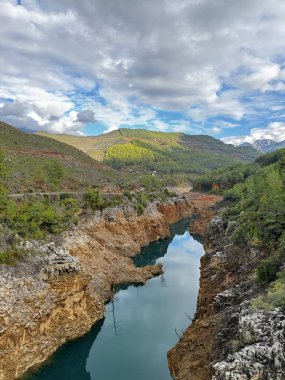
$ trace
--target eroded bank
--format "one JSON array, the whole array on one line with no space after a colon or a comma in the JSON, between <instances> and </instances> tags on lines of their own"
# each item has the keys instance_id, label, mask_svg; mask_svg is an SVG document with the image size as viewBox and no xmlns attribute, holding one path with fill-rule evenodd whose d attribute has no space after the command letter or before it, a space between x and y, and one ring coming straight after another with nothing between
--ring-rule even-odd
<instances>
[{"instance_id":1,"label":"eroded bank","mask_svg":"<svg viewBox=\"0 0 285 380\"><path fill-rule=\"evenodd\" d=\"M141 247L153 241L169 236L169 224L189 216L198 215L213 206L221 198L200 194L190 193L171 200L165 204L157 202L149 205L143 215L138 216L132 207L108 209L101 214L85 217L76 228L63 234L57 241L46 244L31 242L25 244L25 249L32 253L27 259L12 268L2 267L0 281L0 380L10 380L20 376L30 368L43 362L60 346L67 341L82 335L89 330L94 323L104 316L104 305L109 298L111 289L115 284L128 283L143 283L148 279L161 273L162 267L154 265L139 268L135 267L130 257L138 253Z\"/></svg>"}]
</instances>

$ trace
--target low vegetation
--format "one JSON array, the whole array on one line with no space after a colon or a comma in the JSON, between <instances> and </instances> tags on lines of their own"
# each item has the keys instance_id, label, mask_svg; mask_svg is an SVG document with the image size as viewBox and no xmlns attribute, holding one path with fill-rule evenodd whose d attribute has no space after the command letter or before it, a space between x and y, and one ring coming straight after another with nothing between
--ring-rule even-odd
<instances>
[{"instance_id":1,"label":"low vegetation","mask_svg":"<svg viewBox=\"0 0 285 380\"><path fill-rule=\"evenodd\" d=\"M243 164L245 165L237 164L229 167L216 170L213 171L200 177L195 180L193 186L196 191L203 191L215 193L221 193L228 189L232 188L236 184L243 182L250 176L254 174L260 167L256 162L251 164Z\"/></svg>"},{"instance_id":2,"label":"low vegetation","mask_svg":"<svg viewBox=\"0 0 285 380\"><path fill-rule=\"evenodd\" d=\"M0 223L5 225L12 231L13 231L23 238L45 239L47 234L56 234L63 231L69 226L71 222L76 222L76 213L79 209L76 201L72 198L56 201L51 201L49 197L41 199L28 199L16 200L8 198L3 192L0 196L1 201L0 206Z\"/></svg>"},{"instance_id":3,"label":"low vegetation","mask_svg":"<svg viewBox=\"0 0 285 380\"><path fill-rule=\"evenodd\" d=\"M12 265L25 254L19 247L19 242L28 239L44 240L53 235L58 234L74 225L78 224L82 213L92 213L98 211L102 213L105 208L128 204L134 207L138 215L142 215L149 202L159 199L165 200L174 195L165 189L163 181L155 176L145 176L141 178L141 191L128 189L120 193L103 194L98 187L88 186L82 194L77 194L76 200L70 193L63 192L39 194L30 194L33 190L18 197L9 196L8 186L10 171L10 162L6 160L4 152L0 150L0 264ZM39 160L36 170L41 169L41 175L45 177L50 186L50 190L61 189L61 184L65 179L66 171L61 162L56 160L45 161ZM36 168L31 167L31 176Z\"/></svg>"},{"instance_id":4,"label":"low vegetation","mask_svg":"<svg viewBox=\"0 0 285 380\"><path fill-rule=\"evenodd\" d=\"M230 204L224 211L224 216L228 219L235 222L237 226L232 241L239 246L249 246L261 250L266 257L259 265L256 270L256 280L269 286L268 291L263 295L252 302L252 308L261 308L268 310L278 306L284 308L285 304L284 290L285 286L285 272L283 268L285 261L285 165L285 149L259 157L254 163L241 166L234 166L225 170L219 170L198 179L195 184L195 188L207 191L223 193Z\"/></svg>"},{"instance_id":5,"label":"low vegetation","mask_svg":"<svg viewBox=\"0 0 285 380\"><path fill-rule=\"evenodd\" d=\"M4 158L7 172L5 182L8 193L41 192L47 192L60 190L69 191L75 191L82 190L89 186L108 186L119 185L124 182L126 176L103 164L96 161L78 149L71 146L47 137L25 133L16 128L0 122L0 149Z\"/></svg>"}]
</instances>

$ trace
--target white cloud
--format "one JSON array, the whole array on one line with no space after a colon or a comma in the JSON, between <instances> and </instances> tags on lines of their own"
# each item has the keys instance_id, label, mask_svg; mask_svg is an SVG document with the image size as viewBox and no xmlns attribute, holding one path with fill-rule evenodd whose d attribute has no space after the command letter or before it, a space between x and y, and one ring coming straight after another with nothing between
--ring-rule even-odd
<instances>
[{"instance_id":1,"label":"white cloud","mask_svg":"<svg viewBox=\"0 0 285 380\"><path fill-rule=\"evenodd\" d=\"M251 143L251 144L258 140L267 139L271 139L271 140L279 142L285 140L285 123L281 122L273 122L266 126L268 127L263 129L261 128L255 128L251 129L250 134L246 136L234 136L228 137L221 139L226 143L235 145L239 145L245 142Z\"/></svg>"},{"instance_id":2,"label":"white cloud","mask_svg":"<svg viewBox=\"0 0 285 380\"><path fill-rule=\"evenodd\" d=\"M178 111L202 125L206 119L222 116L238 121L244 118L259 117L260 111L256 109L262 105L264 113L274 113L275 99L269 97L268 93L276 92L283 94L285 89L285 74L282 63L285 58L285 4L283 0L219 0L214 2L210 0L193 1L189 0L133 0L125 3L114 0L50 0L41 4L35 0L22 0L23 6L17 6L14 0L2 0L0 4L0 98L13 99L15 107L21 103L22 116L13 114L16 107L1 109L4 119L32 129L40 128L58 132L81 133L88 118L73 120L74 115L89 110L94 112L95 119L112 129L125 125L130 126L143 124L163 129L167 128L159 118L156 110ZM188 123L176 127L186 132L191 128ZM208 128L208 132L217 133L215 128L224 128L225 124ZM91 92L96 86L99 97ZM256 98L250 97L253 91Z\"/></svg>"},{"instance_id":3,"label":"white cloud","mask_svg":"<svg viewBox=\"0 0 285 380\"><path fill-rule=\"evenodd\" d=\"M108 128L102 133L108 133L119 129L120 128L116 126L112 126Z\"/></svg>"},{"instance_id":4,"label":"white cloud","mask_svg":"<svg viewBox=\"0 0 285 380\"><path fill-rule=\"evenodd\" d=\"M254 70L254 71L247 75L244 75L240 80L240 84L251 90L259 90L264 91L268 89L269 89L269 83L274 80L276 80L279 78L281 71L280 66L277 64L264 64ZM275 90L278 90L277 86Z\"/></svg>"},{"instance_id":5,"label":"white cloud","mask_svg":"<svg viewBox=\"0 0 285 380\"><path fill-rule=\"evenodd\" d=\"M221 128L217 127L213 127L212 129L212 133L214 134L218 134L223 130Z\"/></svg>"},{"instance_id":6,"label":"white cloud","mask_svg":"<svg viewBox=\"0 0 285 380\"><path fill-rule=\"evenodd\" d=\"M168 130L169 126L168 124L162 121L158 120L154 120L151 124L152 129L162 132L166 132Z\"/></svg>"}]
</instances>

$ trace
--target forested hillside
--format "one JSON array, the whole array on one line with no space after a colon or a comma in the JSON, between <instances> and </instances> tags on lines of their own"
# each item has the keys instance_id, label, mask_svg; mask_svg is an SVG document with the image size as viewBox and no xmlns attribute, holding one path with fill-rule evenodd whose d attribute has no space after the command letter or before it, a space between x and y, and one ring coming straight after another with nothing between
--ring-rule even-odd
<instances>
[{"instance_id":1,"label":"forested hillside","mask_svg":"<svg viewBox=\"0 0 285 380\"><path fill-rule=\"evenodd\" d=\"M285 148L262 156L252 164L240 166L235 166L226 170L218 170L197 180L194 188L219 192L223 192L226 200L230 202L224 212L226 218L235 224L234 243L241 247L245 245L261 251L267 258L262 261L256 271L258 281L271 284L266 292L252 303L252 308L273 309L278 306L285 308L285 273L284 269L285 257Z\"/></svg>"},{"instance_id":2,"label":"forested hillside","mask_svg":"<svg viewBox=\"0 0 285 380\"><path fill-rule=\"evenodd\" d=\"M56 135L44 134L44 135L75 146L95 158L102 161L107 164L116 169L123 170L127 168L139 174L155 171L165 175L191 175L191 178L196 175L206 173L216 168L229 166L238 162L250 162L260 155L254 148L246 147L233 147L209 136L192 136L181 133L167 133L150 131L142 129L135 130L129 129L121 129L96 137L81 137L62 135Z\"/></svg>"},{"instance_id":3,"label":"forested hillside","mask_svg":"<svg viewBox=\"0 0 285 380\"><path fill-rule=\"evenodd\" d=\"M47 137L22 132L18 129L4 123L0 122L0 147L6 163L6 177L5 182L8 191L13 193L18 192L48 191L65 190L65 191L82 189L89 185L111 184L118 183L122 175L103 164L92 159L80 150L63 143Z\"/></svg>"}]
</instances>

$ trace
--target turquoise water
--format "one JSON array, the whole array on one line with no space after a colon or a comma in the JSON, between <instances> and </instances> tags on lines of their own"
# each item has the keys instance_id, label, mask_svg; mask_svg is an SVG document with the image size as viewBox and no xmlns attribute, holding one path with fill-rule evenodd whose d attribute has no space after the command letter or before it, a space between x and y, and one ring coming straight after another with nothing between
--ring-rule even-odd
<instances>
[{"instance_id":1,"label":"turquoise water","mask_svg":"<svg viewBox=\"0 0 285 380\"><path fill-rule=\"evenodd\" d=\"M114 302L107 305L105 319L94 326L91 332L81 338L67 344L57 351L44 367L24 378L27 380L171 380L167 363L167 352L178 340L175 330L180 334L189 324L186 314L193 316L195 312L199 281L199 267L200 259L204 252L202 243L188 233L187 228L189 221L182 221L172 226L172 237L153 243L142 249L141 254L134 259L136 265L141 266L158 262L163 263L165 270L164 275L150 280L143 286L125 286L117 291Z\"/></svg>"}]
</instances>

